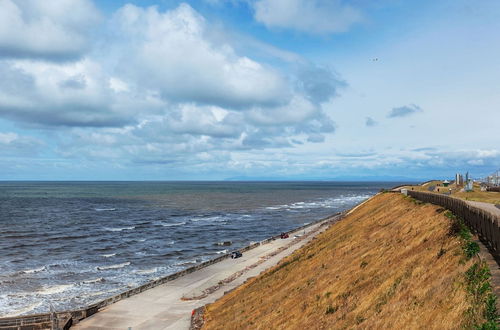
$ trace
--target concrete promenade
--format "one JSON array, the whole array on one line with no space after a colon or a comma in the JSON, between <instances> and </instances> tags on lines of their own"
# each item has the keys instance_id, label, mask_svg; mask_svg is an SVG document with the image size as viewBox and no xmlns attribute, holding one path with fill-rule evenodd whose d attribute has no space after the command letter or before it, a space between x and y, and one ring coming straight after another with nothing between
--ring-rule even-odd
<instances>
[{"instance_id":1,"label":"concrete promenade","mask_svg":"<svg viewBox=\"0 0 500 330\"><path fill-rule=\"evenodd\" d=\"M495 206L494 204L482 202L473 201L469 201L467 200L466 202L471 205L485 210L499 217L500 217L500 209Z\"/></svg>"},{"instance_id":2,"label":"concrete promenade","mask_svg":"<svg viewBox=\"0 0 500 330\"><path fill-rule=\"evenodd\" d=\"M215 301L226 292L240 285L248 279L275 265L282 259L311 240L315 236L329 227L322 225L330 219L324 221L292 234L289 239L278 239L259 246L244 253L242 258L234 259L227 259L176 279L167 283L120 301L104 308L95 314L75 325L70 329L105 329L140 330L153 329L157 330L166 329L188 329L192 310L196 308ZM304 235L295 239L294 235Z\"/></svg>"}]
</instances>

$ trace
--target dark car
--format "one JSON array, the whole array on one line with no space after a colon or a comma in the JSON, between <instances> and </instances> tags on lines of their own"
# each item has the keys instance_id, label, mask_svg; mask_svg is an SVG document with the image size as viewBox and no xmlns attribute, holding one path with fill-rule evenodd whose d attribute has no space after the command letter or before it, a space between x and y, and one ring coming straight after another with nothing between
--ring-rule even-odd
<instances>
[{"instance_id":1,"label":"dark car","mask_svg":"<svg viewBox=\"0 0 500 330\"><path fill-rule=\"evenodd\" d=\"M242 257L242 253L238 251L235 251L231 253L231 258L235 259L241 257Z\"/></svg>"}]
</instances>

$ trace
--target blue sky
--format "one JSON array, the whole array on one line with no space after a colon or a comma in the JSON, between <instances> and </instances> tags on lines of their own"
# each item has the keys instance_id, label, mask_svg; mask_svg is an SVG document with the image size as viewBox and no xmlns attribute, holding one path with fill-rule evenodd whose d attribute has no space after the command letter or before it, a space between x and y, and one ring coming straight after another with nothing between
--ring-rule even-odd
<instances>
[{"instance_id":1,"label":"blue sky","mask_svg":"<svg viewBox=\"0 0 500 330\"><path fill-rule=\"evenodd\" d=\"M451 177L457 172L470 171L474 177L482 177L500 168L500 19L500 2L491 0L421 1L262 0L128 1L54 0L0 0L0 180L217 180L230 178L283 179L421 179Z\"/></svg>"}]
</instances>

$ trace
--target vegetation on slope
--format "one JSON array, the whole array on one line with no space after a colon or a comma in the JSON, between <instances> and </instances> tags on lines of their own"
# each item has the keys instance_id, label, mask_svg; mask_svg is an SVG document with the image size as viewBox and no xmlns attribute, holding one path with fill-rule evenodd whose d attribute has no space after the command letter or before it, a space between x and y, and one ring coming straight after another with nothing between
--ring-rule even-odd
<instances>
[{"instance_id":1,"label":"vegetation on slope","mask_svg":"<svg viewBox=\"0 0 500 330\"><path fill-rule=\"evenodd\" d=\"M496 313L494 297L489 286L487 267L475 256L469 259L466 255L467 249L472 249L471 255L477 252L464 225L451 214L436 206L417 202L398 194L379 194L359 207L347 217L327 230L310 243L286 258L279 264L228 294L206 308L204 329L278 329L407 328L446 329L480 326L487 328L495 328Z\"/></svg>"}]
</instances>

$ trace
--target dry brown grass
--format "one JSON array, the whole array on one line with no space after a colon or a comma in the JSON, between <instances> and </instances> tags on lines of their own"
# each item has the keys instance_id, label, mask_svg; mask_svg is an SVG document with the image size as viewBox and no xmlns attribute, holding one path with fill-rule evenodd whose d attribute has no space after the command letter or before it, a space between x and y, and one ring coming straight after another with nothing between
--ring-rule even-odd
<instances>
[{"instance_id":1,"label":"dry brown grass","mask_svg":"<svg viewBox=\"0 0 500 330\"><path fill-rule=\"evenodd\" d=\"M431 192L443 194L447 194L451 190L451 196L465 200L476 201L494 204L500 204L500 192L492 192L480 191L480 185L476 183L474 185L474 191L470 192L461 191L463 188L463 186L458 186L454 184L451 184L447 187L442 187L442 181L435 180L430 182L423 185L417 185L404 187L410 190L429 192L428 188L435 185L435 189ZM439 183L441 186L438 186Z\"/></svg>"},{"instance_id":2,"label":"dry brown grass","mask_svg":"<svg viewBox=\"0 0 500 330\"><path fill-rule=\"evenodd\" d=\"M387 193L376 196L302 248L271 269L246 283L207 307L205 329L333 329L356 328L379 329L456 329L467 325L467 310L470 306L467 297L463 274L473 261L465 262L459 240L448 235L450 222L437 207L429 204L417 205L400 195Z\"/></svg>"},{"instance_id":3,"label":"dry brown grass","mask_svg":"<svg viewBox=\"0 0 500 330\"><path fill-rule=\"evenodd\" d=\"M455 197L460 198L464 200L476 201L494 204L500 204L500 192L495 192L479 191L479 189L477 189L471 192L458 192L453 194L452 196Z\"/></svg>"}]
</instances>

